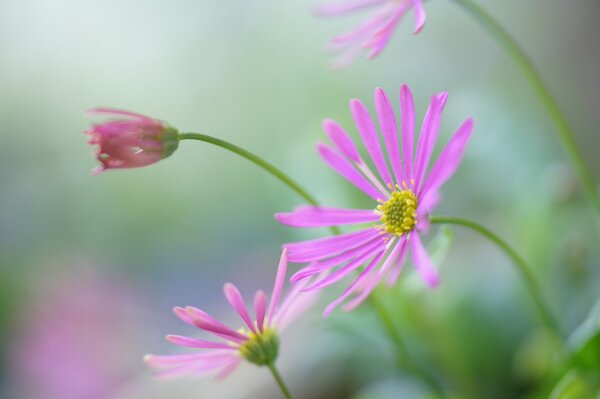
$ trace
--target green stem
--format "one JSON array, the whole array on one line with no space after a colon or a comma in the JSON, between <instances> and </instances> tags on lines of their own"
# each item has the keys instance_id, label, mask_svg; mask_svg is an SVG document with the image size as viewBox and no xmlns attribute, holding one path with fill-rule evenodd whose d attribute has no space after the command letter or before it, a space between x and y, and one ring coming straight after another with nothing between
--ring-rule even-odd
<instances>
[{"instance_id":1,"label":"green stem","mask_svg":"<svg viewBox=\"0 0 600 399\"><path fill-rule=\"evenodd\" d=\"M294 191L303 198L310 204L314 206L320 206L316 199L290 177L278 168L262 158L236 145L212 136L196 133L180 133L178 137L181 140L195 140L209 143L227 150L236 154L252 162L278 179ZM335 227L330 228L334 234L339 234L339 229Z\"/></svg>"},{"instance_id":2,"label":"green stem","mask_svg":"<svg viewBox=\"0 0 600 399\"><path fill-rule=\"evenodd\" d=\"M541 319L545 326L549 331L563 342L564 337L560 327L547 306L544 301L539 287L530 268L522 257L508 244L498 236L486 228L472 221L455 217L433 216L429 218L432 224L451 224L463 226L479 233L498 246L513 262L522 276L529 294L533 301Z\"/></svg>"},{"instance_id":3,"label":"green stem","mask_svg":"<svg viewBox=\"0 0 600 399\"><path fill-rule=\"evenodd\" d=\"M280 388L283 395L286 399L293 399L293 397L282 378L276 367L273 363L268 363L267 365L271 372L279 387Z\"/></svg>"},{"instance_id":4,"label":"green stem","mask_svg":"<svg viewBox=\"0 0 600 399\"><path fill-rule=\"evenodd\" d=\"M404 342L404 340L399 330L394 323L387 310L382 300L378 297L377 293L373 293L369 298L376 311L378 316L384 327L388 335L394 344L396 348L398 356L398 363L405 366L415 375L439 398L443 398L444 394L443 390L438 383L427 371L423 369L413 357Z\"/></svg>"},{"instance_id":5,"label":"green stem","mask_svg":"<svg viewBox=\"0 0 600 399\"><path fill-rule=\"evenodd\" d=\"M562 145L564 147L586 195L596 211L600 214L600 194L593 177L585 163L575 140L574 135L565 116L561 111L556 101L545 84L540 74L527 55L505 29L496 22L492 16L481 7L471 0L453 0L474 17L500 44L519 66L527 78L546 109L555 127Z\"/></svg>"}]
</instances>

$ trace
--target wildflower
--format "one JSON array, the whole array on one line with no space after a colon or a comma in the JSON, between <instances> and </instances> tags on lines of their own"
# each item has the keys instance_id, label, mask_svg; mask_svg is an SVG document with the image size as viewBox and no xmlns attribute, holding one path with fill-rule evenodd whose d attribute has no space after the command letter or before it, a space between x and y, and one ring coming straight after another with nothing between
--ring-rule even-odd
<instances>
[{"instance_id":1,"label":"wildflower","mask_svg":"<svg viewBox=\"0 0 600 399\"><path fill-rule=\"evenodd\" d=\"M233 329L221 323L205 312L195 307L175 307L174 312L182 321L214 335L223 341L216 342L169 334L166 340L177 345L192 348L207 349L200 353L160 356L147 354L143 360L152 367L163 369L158 375L165 377L187 374L205 374L216 372L219 379L225 378L244 360L259 366L272 365L277 357L279 349L279 334L290 322L301 314L317 297L311 293L306 294L301 292L304 284L296 285L280 303L280 299L287 269L287 251L283 250L281 257L270 302L262 290L257 291L254 298L254 320L247 310L244 300L238 289L233 284L227 283L224 287L225 297L244 323L245 327L238 329Z\"/></svg>"},{"instance_id":2,"label":"wildflower","mask_svg":"<svg viewBox=\"0 0 600 399\"><path fill-rule=\"evenodd\" d=\"M175 151L178 145L178 131L165 123L143 115L120 110L105 108L96 108L87 112L91 114L117 118L93 126L84 133L90 136L89 143L99 145L95 155L101 165L92 172L96 174L108 169L125 168L135 168L149 165L169 156Z\"/></svg>"},{"instance_id":3,"label":"wildflower","mask_svg":"<svg viewBox=\"0 0 600 399\"><path fill-rule=\"evenodd\" d=\"M306 292L331 285L362 266L367 265L339 298L326 308L326 315L351 295L356 296L343 307L347 310L357 307L384 277L389 285L395 284L407 253L410 248L415 266L425 282L432 287L438 284L439 276L418 235L428 228L428 214L440 200L439 189L458 167L473 127L473 121L469 118L461 125L439 156L428 174L426 172L437 137L447 93L441 93L433 96L422 125L415 154L413 154L414 142L414 108L412 95L408 86L402 85L400 92L400 104L402 144L400 149L395 114L384 91L378 87L375 91L376 110L392 172L391 174L380 144L379 135L366 107L358 100L351 100L350 109L357 128L381 179L377 178L362 158L349 135L333 120L324 120L323 127L333 144L333 148L321 142L317 146L318 153L329 166L375 201L374 209L363 210L308 206L302 206L290 213L275 214L276 219L284 224L296 227L314 227L372 223L372 225L355 232L320 239L284 244L291 262L310 264L291 277L293 283L327 270L338 269L305 287Z\"/></svg>"},{"instance_id":4,"label":"wildflower","mask_svg":"<svg viewBox=\"0 0 600 399\"><path fill-rule=\"evenodd\" d=\"M338 69L346 66L355 60L363 51L367 51L370 59L375 58L385 47L389 41L396 27L404 15L412 8L414 9L415 34L419 33L424 27L426 16L421 0L338 0L337 2L318 6L315 11L317 15L330 17L349 14L359 10L371 8L375 9L372 16L353 30L333 38L330 42L331 51L342 54L334 62L334 68Z\"/></svg>"}]
</instances>

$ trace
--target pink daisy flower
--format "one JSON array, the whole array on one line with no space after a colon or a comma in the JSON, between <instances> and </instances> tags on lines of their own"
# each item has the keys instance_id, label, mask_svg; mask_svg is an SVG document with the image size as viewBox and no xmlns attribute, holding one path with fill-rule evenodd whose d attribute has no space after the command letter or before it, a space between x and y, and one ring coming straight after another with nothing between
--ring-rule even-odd
<instances>
[{"instance_id":1,"label":"pink daisy flower","mask_svg":"<svg viewBox=\"0 0 600 399\"><path fill-rule=\"evenodd\" d=\"M406 13L413 7L414 11L415 35L423 29L426 19L425 11L421 0L339 0L333 3L320 5L315 10L316 15L331 17L349 14L364 9L373 9L373 14L360 25L347 33L334 37L330 43L331 50L342 54L334 61L333 68L343 68L356 59L362 52L367 51L370 59L374 58L383 50L391 38L396 27Z\"/></svg>"},{"instance_id":2,"label":"pink daisy flower","mask_svg":"<svg viewBox=\"0 0 600 399\"><path fill-rule=\"evenodd\" d=\"M225 297L246 325L239 329L233 329L221 323L205 312L195 307L174 307L174 313L184 322L212 334L221 340L218 342L192 338L176 335L167 335L167 340L175 345L204 350L198 353L161 356L155 355L147 355L143 358L147 364L161 370L158 375L164 377L176 376L188 374L203 374L216 373L219 379L227 377L244 360L260 366L272 364L277 357L279 349L279 334L317 299L315 293L301 293L306 284L301 283L295 286L280 303L280 299L287 271L287 251L283 250L281 257L270 302L262 290L257 291L254 297L254 319L250 315L240 292L233 284L227 283L224 287Z\"/></svg>"},{"instance_id":3,"label":"pink daisy flower","mask_svg":"<svg viewBox=\"0 0 600 399\"><path fill-rule=\"evenodd\" d=\"M92 171L95 175L107 169L126 168L135 168L149 165L169 156L175 151L178 145L178 134L177 130L158 120L143 115L121 110L106 108L96 108L88 111L89 114L116 118L99 124L95 124L84 133L90 136L88 143L98 145L95 156L102 165Z\"/></svg>"},{"instance_id":4,"label":"pink daisy flower","mask_svg":"<svg viewBox=\"0 0 600 399\"><path fill-rule=\"evenodd\" d=\"M402 144L400 149L396 117L385 92L378 87L375 91L376 111L387 154L387 160L382 149L378 132L365 106L358 99L351 100L350 107L354 121L369 155L378 173L378 178L363 159L349 135L333 120L324 120L323 127L334 147L320 142L317 146L318 153L329 166L375 201L374 209L347 209L327 207L302 206L289 213L275 214L276 219L286 225L297 227L335 226L367 223L371 225L355 232L320 239L284 244L291 262L310 264L292 276L292 282L297 282L331 269L332 273L302 288L307 291L328 287L364 265L359 275L341 295L325 311L325 316L353 294L355 296L343 307L348 311L358 306L384 277L390 285L395 284L407 253L410 249L415 267L425 282L432 287L438 284L439 276L421 241L420 234L428 228L428 214L440 200L439 189L453 174L459 165L473 128L473 119L468 119L461 125L440 154L427 175L427 170L438 134L443 110L448 93L434 95L423 121L415 154L413 154L415 115L412 95L408 86L403 85L400 90L401 140Z\"/></svg>"}]
</instances>

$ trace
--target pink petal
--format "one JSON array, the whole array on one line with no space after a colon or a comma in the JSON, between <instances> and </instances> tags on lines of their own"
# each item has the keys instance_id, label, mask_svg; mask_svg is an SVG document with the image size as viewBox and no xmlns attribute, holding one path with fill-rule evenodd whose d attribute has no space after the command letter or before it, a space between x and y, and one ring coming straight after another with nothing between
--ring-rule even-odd
<instances>
[{"instance_id":1,"label":"pink petal","mask_svg":"<svg viewBox=\"0 0 600 399\"><path fill-rule=\"evenodd\" d=\"M373 50L369 53L369 58L373 59L383 50L391 38L396 27L402 18L410 8L411 4L409 1L404 1L396 5L396 9L393 14L385 24L378 31L374 33L370 40L364 46Z\"/></svg>"},{"instance_id":2,"label":"pink petal","mask_svg":"<svg viewBox=\"0 0 600 399\"><path fill-rule=\"evenodd\" d=\"M332 311L351 294L355 291L358 286L362 283L371 271L380 261L384 254L384 250L376 256L370 262L359 275L344 291L340 297L339 297L327 306L323 314L323 318L329 316Z\"/></svg>"},{"instance_id":3,"label":"pink petal","mask_svg":"<svg viewBox=\"0 0 600 399\"><path fill-rule=\"evenodd\" d=\"M371 36L372 32L388 20L390 13L393 9L393 5L388 4L388 5L382 7L372 16L367 19L357 27L350 31L335 37L330 41L330 49L333 51L339 51L345 47L353 45L357 45L362 41Z\"/></svg>"},{"instance_id":4,"label":"pink petal","mask_svg":"<svg viewBox=\"0 0 600 399\"><path fill-rule=\"evenodd\" d=\"M378 234L379 230L375 229L363 229L353 232L339 235L316 239L284 244L283 246L288 249L288 253L310 251L326 249L343 245L352 245L356 240L360 241L367 236L371 237L375 234Z\"/></svg>"},{"instance_id":5,"label":"pink petal","mask_svg":"<svg viewBox=\"0 0 600 399\"><path fill-rule=\"evenodd\" d=\"M173 312L184 322L190 325L195 326L193 319L190 317L185 309L181 307L173 307Z\"/></svg>"},{"instance_id":6,"label":"pink petal","mask_svg":"<svg viewBox=\"0 0 600 399\"><path fill-rule=\"evenodd\" d=\"M421 0L412 0L413 4L414 20L415 28L414 33L416 34L420 32L423 28L425 24L426 20L426 14Z\"/></svg>"},{"instance_id":7,"label":"pink petal","mask_svg":"<svg viewBox=\"0 0 600 399\"><path fill-rule=\"evenodd\" d=\"M326 119L322 125L324 130L330 139L335 145L338 150L345 156L357 163L363 163L359 153L351 138L344 130L341 126L331 119Z\"/></svg>"},{"instance_id":8,"label":"pink petal","mask_svg":"<svg viewBox=\"0 0 600 399\"><path fill-rule=\"evenodd\" d=\"M319 154L326 163L343 177L376 201L382 197L382 194L377 191L360 173L356 171L350 162L345 159L332 149L323 143L317 143L317 150Z\"/></svg>"},{"instance_id":9,"label":"pink petal","mask_svg":"<svg viewBox=\"0 0 600 399\"><path fill-rule=\"evenodd\" d=\"M330 275L306 287L303 291L309 291L319 289L330 285L338 281L354 270L363 265L370 257L379 255L380 249L383 243L375 243L370 249L363 254L357 257L344 266L339 269Z\"/></svg>"},{"instance_id":10,"label":"pink petal","mask_svg":"<svg viewBox=\"0 0 600 399\"><path fill-rule=\"evenodd\" d=\"M443 110L447 97L447 93L441 93L432 97L431 102L424 119L422 126L417 148L417 153L415 161L415 187L418 191L423 181L438 134Z\"/></svg>"},{"instance_id":11,"label":"pink petal","mask_svg":"<svg viewBox=\"0 0 600 399\"><path fill-rule=\"evenodd\" d=\"M231 350L236 348L228 344L209 341L191 338L183 336L175 335L169 335L165 338L171 343L181 346L194 348L211 349L224 349Z\"/></svg>"},{"instance_id":12,"label":"pink petal","mask_svg":"<svg viewBox=\"0 0 600 399\"><path fill-rule=\"evenodd\" d=\"M355 224L373 222L380 220L381 216L376 213L372 210L361 210L308 206L303 206L296 208L292 213L281 213L275 214L275 219L284 224L296 227L312 227L331 226L351 224Z\"/></svg>"},{"instance_id":13,"label":"pink petal","mask_svg":"<svg viewBox=\"0 0 600 399\"><path fill-rule=\"evenodd\" d=\"M407 85L403 84L400 90L400 104L402 133L402 150L403 156L404 174L407 184L409 184L412 177L412 167L413 161L414 139L415 111L412 93Z\"/></svg>"},{"instance_id":14,"label":"pink petal","mask_svg":"<svg viewBox=\"0 0 600 399\"><path fill-rule=\"evenodd\" d=\"M365 253L366 252L370 252L374 244L383 243L384 236L377 237L356 248L343 252L336 256L316 262L300 270L291 277L290 281L294 284L301 280L322 272L325 270L339 265Z\"/></svg>"},{"instance_id":15,"label":"pink petal","mask_svg":"<svg viewBox=\"0 0 600 399\"><path fill-rule=\"evenodd\" d=\"M289 261L297 263L310 262L316 260L327 258L352 249L365 243L376 237L380 236L381 231L376 227L363 230L369 234L359 235L354 238L349 239L347 238L351 233L346 235L336 236L337 240L326 241L329 245L318 244L318 246L314 248L310 248L310 245L307 245L305 250L293 250L288 246L289 254ZM295 243L297 245L303 243Z\"/></svg>"},{"instance_id":16,"label":"pink petal","mask_svg":"<svg viewBox=\"0 0 600 399\"><path fill-rule=\"evenodd\" d=\"M144 355L144 362L149 365L157 368L177 366L182 364L191 363L204 364L213 362L217 362L237 356L232 354L230 351L217 350L207 351L208 352L186 354L170 355Z\"/></svg>"},{"instance_id":17,"label":"pink petal","mask_svg":"<svg viewBox=\"0 0 600 399\"><path fill-rule=\"evenodd\" d=\"M319 292L310 292L306 293L301 291L309 280L305 280L295 285L291 291L284 300L281 306L277 310L276 314L273 317L273 324L275 324L280 332L284 330L289 324L292 321L306 311L311 306L312 306L319 296Z\"/></svg>"},{"instance_id":18,"label":"pink petal","mask_svg":"<svg viewBox=\"0 0 600 399\"><path fill-rule=\"evenodd\" d=\"M423 279L430 287L436 287L439 283L439 277L437 271L425 249L418 234L412 234L410 241L412 253L413 261L417 270Z\"/></svg>"},{"instance_id":19,"label":"pink petal","mask_svg":"<svg viewBox=\"0 0 600 399\"><path fill-rule=\"evenodd\" d=\"M400 247L400 252L399 252L393 268L390 271L386 279L386 283L389 287L395 285L403 267L405 258L408 251L409 243L408 243L410 239L406 238L397 245Z\"/></svg>"},{"instance_id":20,"label":"pink petal","mask_svg":"<svg viewBox=\"0 0 600 399\"><path fill-rule=\"evenodd\" d=\"M393 183L393 181L390 174L381 148L377 131L374 125L368 110L366 108L359 100L355 99L350 101L350 107L353 118L357 128L361 136L369 154L386 186Z\"/></svg>"},{"instance_id":21,"label":"pink petal","mask_svg":"<svg viewBox=\"0 0 600 399\"><path fill-rule=\"evenodd\" d=\"M389 0L346 0L344 1L339 1L326 4L319 5L314 8L314 13L319 16L324 16L328 17L341 15L346 14L353 12L376 5L387 1Z\"/></svg>"},{"instance_id":22,"label":"pink petal","mask_svg":"<svg viewBox=\"0 0 600 399\"><path fill-rule=\"evenodd\" d=\"M238 343L242 343L247 341L247 337L221 323L205 312L195 307L188 306L184 309L192 319L195 326L209 332L228 340Z\"/></svg>"},{"instance_id":23,"label":"pink petal","mask_svg":"<svg viewBox=\"0 0 600 399\"><path fill-rule=\"evenodd\" d=\"M371 276L360 289L360 293L342 308L346 311L352 310L358 306L366 299L381 280L391 266L398 257L399 254L406 245L404 237L401 237L398 243L394 244L392 242L393 248L384 262L375 275ZM391 247L389 244L388 249Z\"/></svg>"},{"instance_id":24,"label":"pink petal","mask_svg":"<svg viewBox=\"0 0 600 399\"><path fill-rule=\"evenodd\" d=\"M390 161L397 183L399 184L403 181L402 166L402 162L400 154L400 149L397 130L396 118L392 107L388 99L384 90L380 88L376 88L375 93L375 104L381 130L383 132L384 140L386 146Z\"/></svg>"},{"instance_id":25,"label":"pink petal","mask_svg":"<svg viewBox=\"0 0 600 399\"><path fill-rule=\"evenodd\" d=\"M474 123L472 119L467 119L459 128L439 156L432 168L427 180L423 185L423 189L421 191L423 197L430 191L435 192L454 174L460 163L473 129Z\"/></svg>"},{"instance_id":26,"label":"pink petal","mask_svg":"<svg viewBox=\"0 0 600 399\"><path fill-rule=\"evenodd\" d=\"M264 323L266 311L266 300L267 302L266 294L262 290L258 290L255 295L254 302L255 312L258 330L262 332L264 328Z\"/></svg>"},{"instance_id":27,"label":"pink petal","mask_svg":"<svg viewBox=\"0 0 600 399\"><path fill-rule=\"evenodd\" d=\"M271 301L269 307L267 315L267 319L271 320L273 317L280 298L283 286L284 285L287 272L288 256L288 249L284 248L281 255L279 263L276 277L271 297Z\"/></svg>"},{"instance_id":28,"label":"pink petal","mask_svg":"<svg viewBox=\"0 0 600 399\"><path fill-rule=\"evenodd\" d=\"M238 357L225 366L217 375L216 378L218 381L222 381L225 379L234 372L244 359Z\"/></svg>"},{"instance_id":29,"label":"pink petal","mask_svg":"<svg viewBox=\"0 0 600 399\"><path fill-rule=\"evenodd\" d=\"M242 296L236 286L230 283L226 283L224 286L224 292L225 296L230 304L239 315L251 331L257 332L256 328L253 321L248 313Z\"/></svg>"}]
</instances>

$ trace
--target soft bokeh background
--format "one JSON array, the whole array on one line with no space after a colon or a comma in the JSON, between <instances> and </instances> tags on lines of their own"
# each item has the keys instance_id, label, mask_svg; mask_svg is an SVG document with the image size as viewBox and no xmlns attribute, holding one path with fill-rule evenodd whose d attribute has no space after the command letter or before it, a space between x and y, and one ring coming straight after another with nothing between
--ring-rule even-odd
<instances>
[{"instance_id":1,"label":"soft bokeh background","mask_svg":"<svg viewBox=\"0 0 600 399\"><path fill-rule=\"evenodd\" d=\"M322 231L294 231L277 224L271 214L301 204L301 200L277 181L243 160L203 143L184 142L172 158L146 169L113 171L92 178L89 172L95 163L82 132L89 124L82 112L96 105L120 107L158 117L181 129L216 135L252 150L281 167L328 204L346 206L368 203L316 158L313 142L323 138L319 122L329 116L350 127L348 100L357 96L370 105L374 86L386 89L397 106L397 91L404 81L412 87L419 115L423 115L430 94L444 89L450 92L440 139L443 143L467 115L476 118L476 130L461 168L444 190L445 200L437 213L468 217L501 232L535 267L544 291L566 330L572 332L588 315L600 293L600 251L597 219L583 199L546 115L518 68L479 27L450 0L427 1L428 23L421 35L412 36L412 21L405 21L384 53L376 61L361 61L344 72L331 73L324 49L327 39L357 23L362 17L328 21L312 17L309 1L79 0L0 0L0 287L1 397L34 399L159 398L278 398L267 370L245 366L221 385L206 379L156 381L141 360L145 352L166 353L175 350L162 340L166 333L194 334L170 313L173 305L194 305L233 320L221 294L222 283L232 281L248 293L260 288L270 289L281 242L321 235ZM448 253L439 253L444 284L434 292L423 292L421 281L408 279L388 294L389 306L408 337L412 351L453 390L471 398L527 397L547 368L547 343L517 274L505 257L481 238L465 231L453 229ZM600 178L598 93L600 89L600 5L597 0L479 0L527 49L569 118L594 176ZM339 313L321 322L319 307L284 338L281 368L298 398L420 398L422 386L396 367L391 349L368 305L350 315Z\"/></svg>"}]
</instances>

